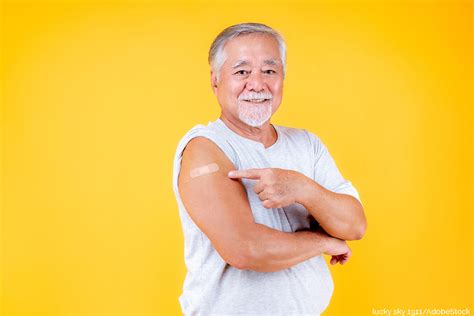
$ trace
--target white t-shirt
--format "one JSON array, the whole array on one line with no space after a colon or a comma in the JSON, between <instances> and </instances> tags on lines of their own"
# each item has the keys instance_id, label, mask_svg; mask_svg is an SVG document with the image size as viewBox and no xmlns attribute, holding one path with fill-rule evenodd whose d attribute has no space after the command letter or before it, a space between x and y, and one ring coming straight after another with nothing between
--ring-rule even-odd
<instances>
[{"instance_id":1,"label":"white t-shirt","mask_svg":"<svg viewBox=\"0 0 474 316\"><path fill-rule=\"evenodd\" d=\"M187 132L178 144L174 160L173 185L183 229L185 260L187 272L183 287L183 294L178 298L184 315L318 315L326 309L332 296L334 286L330 272L323 257L316 256L289 268L274 272L259 272L248 270L240 270L226 263L220 256L207 237L190 218L181 200L178 189L178 179L183 149L192 138L202 136L211 140L222 150L238 170L254 168L279 168L299 171L332 192L348 194L360 200L358 192L349 181L343 178L324 144L317 136L306 130L274 125L278 135L277 141L271 146L265 149L262 143L240 136L225 125L221 118L206 125L197 125ZM290 232L310 227L311 216L303 206L296 203L283 208L268 209L263 206L258 196L252 189L256 180L242 179L251 207L255 222L281 231Z\"/></svg>"}]
</instances>

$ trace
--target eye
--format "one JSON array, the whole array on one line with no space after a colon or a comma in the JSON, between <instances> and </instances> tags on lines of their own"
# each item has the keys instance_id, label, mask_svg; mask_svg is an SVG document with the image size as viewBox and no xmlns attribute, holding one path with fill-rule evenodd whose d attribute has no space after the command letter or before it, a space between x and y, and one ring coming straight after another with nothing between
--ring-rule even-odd
<instances>
[{"instance_id":1,"label":"eye","mask_svg":"<svg viewBox=\"0 0 474 316\"><path fill-rule=\"evenodd\" d=\"M248 74L248 71L244 70L240 70L236 72L233 74L244 75Z\"/></svg>"},{"instance_id":2,"label":"eye","mask_svg":"<svg viewBox=\"0 0 474 316\"><path fill-rule=\"evenodd\" d=\"M277 72L271 69L268 70L265 70L264 73L269 74L274 74Z\"/></svg>"}]
</instances>

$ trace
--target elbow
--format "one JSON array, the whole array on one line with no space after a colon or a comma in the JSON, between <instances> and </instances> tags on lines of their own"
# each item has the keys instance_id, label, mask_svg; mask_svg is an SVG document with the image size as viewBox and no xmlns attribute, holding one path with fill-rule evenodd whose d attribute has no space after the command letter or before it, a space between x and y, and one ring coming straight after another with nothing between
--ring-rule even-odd
<instances>
[{"instance_id":1,"label":"elbow","mask_svg":"<svg viewBox=\"0 0 474 316\"><path fill-rule=\"evenodd\" d=\"M232 243L227 244L215 245L216 249L220 255L223 260L228 264L233 267L241 270L245 270L249 268L253 260L252 252L249 243L241 238L232 238Z\"/></svg>"},{"instance_id":2,"label":"elbow","mask_svg":"<svg viewBox=\"0 0 474 316\"><path fill-rule=\"evenodd\" d=\"M227 263L237 269L242 270L246 270L259 271L259 258L257 258L250 250L249 252L236 254L230 257L226 260Z\"/></svg>"},{"instance_id":3,"label":"elbow","mask_svg":"<svg viewBox=\"0 0 474 316\"><path fill-rule=\"evenodd\" d=\"M247 253L238 253L231 255L224 259L229 265L237 269L242 270L251 270L254 264L255 259Z\"/></svg>"},{"instance_id":4,"label":"elbow","mask_svg":"<svg viewBox=\"0 0 474 316\"><path fill-rule=\"evenodd\" d=\"M358 200L353 197L350 199L354 201L354 205L351 205L351 209L347 212L351 214L347 219L339 224L332 227L325 228L326 232L330 235L337 238L349 241L358 240L362 239L366 232L367 226L367 222L362 204Z\"/></svg>"},{"instance_id":5,"label":"elbow","mask_svg":"<svg viewBox=\"0 0 474 316\"><path fill-rule=\"evenodd\" d=\"M365 231L366 227L361 225L352 225L345 233L335 234L329 234L332 236L343 240L350 241L361 240L365 234Z\"/></svg>"},{"instance_id":6,"label":"elbow","mask_svg":"<svg viewBox=\"0 0 474 316\"><path fill-rule=\"evenodd\" d=\"M250 270L258 272L270 272L274 271L267 263L256 243L246 242L246 247L238 247L239 251L232 254L228 256L225 260L228 264L239 270Z\"/></svg>"},{"instance_id":7,"label":"elbow","mask_svg":"<svg viewBox=\"0 0 474 316\"><path fill-rule=\"evenodd\" d=\"M353 239L351 240L361 240L365 234L367 229L367 221L363 212L363 209L362 211L362 217L358 224L356 225L355 226L353 233Z\"/></svg>"},{"instance_id":8,"label":"elbow","mask_svg":"<svg viewBox=\"0 0 474 316\"><path fill-rule=\"evenodd\" d=\"M367 228L367 224L365 220L362 224L357 225L357 227L354 231L352 240L361 240L365 234Z\"/></svg>"},{"instance_id":9,"label":"elbow","mask_svg":"<svg viewBox=\"0 0 474 316\"><path fill-rule=\"evenodd\" d=\"M359 213L358 218L351 223L347 223L346 234L343 236L338 237L345 240L353 241L354 240L361 240L365 234L367 229L367 221L362 207L359 203L360 207L358 213Z\"/></svg>"}]
</instances>

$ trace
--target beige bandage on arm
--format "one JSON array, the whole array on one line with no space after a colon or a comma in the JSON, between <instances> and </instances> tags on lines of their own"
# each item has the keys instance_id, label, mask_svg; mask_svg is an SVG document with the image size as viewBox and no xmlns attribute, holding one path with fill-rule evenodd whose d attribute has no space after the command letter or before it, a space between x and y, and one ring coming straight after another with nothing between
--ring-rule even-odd
<instances>
[{"instance_id":1,"label":"beige bandage on arm","mask_svg":"<svg viewBox=\"0 0 474 316\"><path fill-rule=\"evenodd\" d=\"M190 176L191 178L195 178L200 176L218 171L219 169L218 165L215 163L210 163L210 164L200 167L192 169L190 172Z\"/></svg>"}]
</instances>

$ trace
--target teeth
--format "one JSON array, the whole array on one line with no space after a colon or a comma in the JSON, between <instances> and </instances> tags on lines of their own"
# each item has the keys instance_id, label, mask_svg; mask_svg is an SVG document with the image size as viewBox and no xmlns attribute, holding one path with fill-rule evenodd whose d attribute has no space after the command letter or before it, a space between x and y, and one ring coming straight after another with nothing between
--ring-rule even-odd
<instances>
[{"instance_id":1,"label":"teeth","mask_svg":"<svg viewBox=\"0 0 474 316\"><path fill-rule=\"evenodd\" d=\"M268 99L249 99L245 101L260 103L261 102L267 101L266 100Z\"/></svg>"}]
</instances>

